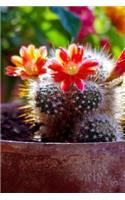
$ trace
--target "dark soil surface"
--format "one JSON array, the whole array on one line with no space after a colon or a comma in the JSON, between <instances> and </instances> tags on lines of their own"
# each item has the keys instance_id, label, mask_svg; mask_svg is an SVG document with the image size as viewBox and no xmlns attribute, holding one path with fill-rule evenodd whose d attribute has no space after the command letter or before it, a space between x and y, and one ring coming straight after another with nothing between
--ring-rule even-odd
<instances>
[{"instance_id":1,"label":"dark soil surface","mask_svg":"<svg viewBox=\"0 0 125 200\"><path fill-rule=\"evenodd\" d=\"M42 124L35 124L34 127L31 128L31 124L29 124L25 123L25 121L24 117L19 117L24 113L19 109L19 105L13 104L3 104L1 107L1 139L5 140L24 141L29 142L27 141L34 142L60 142L65 143L63 142L68 142L72 141L69 137L67 141L67 131L69 134L69 129L68 132L66 128L65 127L65 131L61 136L54 138L46 137L43 135L41 139L41 136L39 134L39 132L36 138L36 132L40 131L38 130L44 125Z\"/></svg>"},{"instance_id":2,"label":"dark soil surface","mask_svg":"<svg viewBox=\"0 0 125 200\"><path fill-rule=\"evenodd\" d=\"M17 108L19 107L13 104L12 105L6 104L8 105L3 105L1 108L1 139L8 140L25 141L33 141L33 136L35 131L39 130L39 125L37 124L36 123L35 127L31 128L30 124L26 124L23 117L18 117L23 113Z\"/></svg>"}]
</instances>

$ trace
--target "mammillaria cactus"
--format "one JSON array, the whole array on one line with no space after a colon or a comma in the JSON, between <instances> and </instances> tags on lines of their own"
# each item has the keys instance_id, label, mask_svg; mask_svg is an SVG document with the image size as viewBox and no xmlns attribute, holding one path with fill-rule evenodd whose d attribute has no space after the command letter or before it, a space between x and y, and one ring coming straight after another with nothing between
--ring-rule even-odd
<instances>
[{"instance_id":1,"label":"mammillaria cactus","mask_svg":"<svg viewBox=\"0 0 125 200\"><path fill-rule=\"evenodd\" d=\"M27 47L22 47L20 50L20 56L12 56L12 62L17 66L6 66L7 74L11 76L17 76L24 80L24 84L20 90L20 96L26 98L27 104L22 108L25 110L26 120L27 123L31 123L32 127L36 123L42 124L38 132L34 134L34 139L37 135L39 141L43 141L60 142L104 142L121 140L123 137L123 133L121 124L120 117L123 117L125 108L122 107L124 103L119 107L120 103L118 102L123 100L123 94L124 86L123 82L125 69L125 48L120 57L116 63L103 52L98 52L89 48L74 44L70 44L68 49L60 48L56 50L54 56L47 57L47 49L43 46L38 49L31 45Z\"/></svg>"},{"instance_id":2,"label":"mammillaria cactus","mask_svg":"<svg viewBox=\"0 0 125 200\"><path fill-rule=\"evenodd\" d=\"M76 90L72 91L71 98L71 102L73 103L75 111L77 112L77 111L81 112L81 115L83 115L83 113L91 112L94 111L99 108L100 104L101 106L103 96L102 95L101 90L96 83L94 83L91 81L86 81L85 84L85 88L83 92L82 92L78 90Z\"/></svg>"},{"instance_id":3,"label":"mammillaria cactus","mask_svg":"<svg viewBox=\"0 0 125 200\"><path fill-rule=\"evenodd\" d=\"M108 142L112 141L121 140L120 129L116 126L118 126L116 122L111 120L113 119L107 115L102 114L100 115L95 115L91 117L92 116L90 116L85 119L81 121L82 122L77 124L79 125L76 125L75 133L73 136L73 141L84 142Z\"/></svg>"}]
</instances>

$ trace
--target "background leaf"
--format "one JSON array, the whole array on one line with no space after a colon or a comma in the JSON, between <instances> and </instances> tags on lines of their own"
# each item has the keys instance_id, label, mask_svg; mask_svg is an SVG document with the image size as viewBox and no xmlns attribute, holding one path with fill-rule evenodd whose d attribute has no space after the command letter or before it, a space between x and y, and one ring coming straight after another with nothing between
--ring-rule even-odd
<instances>
[{"instance_id":1,"label":"background leaf","mask_svg":"<svg viewBox=\"0 0 125 200\"><path fill-rule=\"evenodd\" d=\"M77 36L80 30L80 18L67 10L65 8L55 7L51 7L51 10L56 13L59 17L61 21L63 26L70 34L72 39L75 39Z\"/></svg>"}]
</instances>

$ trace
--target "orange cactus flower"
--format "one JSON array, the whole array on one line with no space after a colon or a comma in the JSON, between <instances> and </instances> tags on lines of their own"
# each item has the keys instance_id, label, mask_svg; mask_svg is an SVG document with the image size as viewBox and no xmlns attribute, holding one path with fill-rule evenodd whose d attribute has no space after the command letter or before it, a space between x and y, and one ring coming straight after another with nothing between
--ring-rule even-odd
<instances>
[{"instance_id":1,"label":"orange cactus flower","mask_svg":"<svg viewBox=\"0 0 125 200\"><path fill-rule=\"evenodd\" d=\"M121 54L119 58L118 59L118 60L115 65L109 76L106 81L109 82L107 81L111 81L117 78L123 74L124 72L125 74L125 49L124 49Z\"/></svg>"},{"instance_id":2,"label":"orange cactus flower","mask_svg":"<svg viewBox=\"0 0 125 200\"><path fill-rule=\"evenodd\" d=\"M54 77L55 82L60 82L61 84L61 88L63 91L67 91L74 83L78 89L82 91L84 90L84 82L83 80L87 79L88 76L94 74L96 70L96 66L98 63L97 61L87 60L83 59L84 52L84 48L82 46L74 44L71 44L68 48L68 50L66 50L62 48L56 50L56 59L53 59L49 65L48 67L55 72L52 73L53 79Z\"/></svg>"},{"instance_id":3,"label":"orange cactus flower","mask_svg":"<svg viewBox=\"0 0 125 200\"><path fill-rule=\"evenodd\" d=\"M11 58L11 62L16 66L7 66L6 69L6 74L10 76L17 76L24 80L24 79L35 78L42 74L46 73L46 70L44 65L46 61L47 54L47 50L45 46L43 46L38 49L33 45L29 45L28 47L23 46L21 47L19 52L20 56L12 56Z\"/></svg>"},{"instance_id":4,"label":"orange cactus flower","mask_svg":"<svg viewBox=\"0 0 125 200\"><path fill-rule=\"evenodd\" d=\"M111 7L104 7L104 10L107 15L111 20L114 25L116 26L117 30L123 34L125 34L125 7L123 6L115 6Z\"/></svg>"}]
</instances>

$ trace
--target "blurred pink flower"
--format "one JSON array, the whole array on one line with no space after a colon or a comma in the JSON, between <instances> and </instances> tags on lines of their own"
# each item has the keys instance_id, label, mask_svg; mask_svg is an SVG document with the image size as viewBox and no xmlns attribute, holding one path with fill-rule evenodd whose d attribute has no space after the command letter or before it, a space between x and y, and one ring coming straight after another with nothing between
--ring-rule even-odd
<instances>
[{"instance_id":1,"label":"blurred pink flower","mask_svg":"<svg viewBox=\"0 0 125 200\"><path fill-rule=\"evenodd\" d=\"M82 40L91 33L95 33L95 30L93 24L95 19L95 15L94 17L92 10L88 7L68 7L69 11L73 12L74 13L78 16L80 17L81 21L81 28L78 36L78 40L82 41L80 40Z\"/></svg>"}]
</instances>

